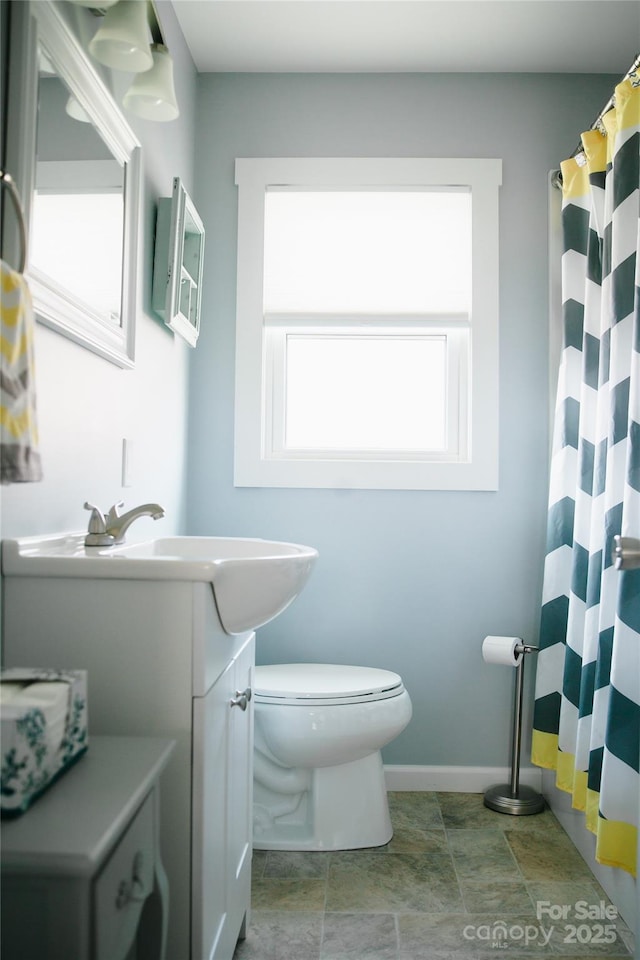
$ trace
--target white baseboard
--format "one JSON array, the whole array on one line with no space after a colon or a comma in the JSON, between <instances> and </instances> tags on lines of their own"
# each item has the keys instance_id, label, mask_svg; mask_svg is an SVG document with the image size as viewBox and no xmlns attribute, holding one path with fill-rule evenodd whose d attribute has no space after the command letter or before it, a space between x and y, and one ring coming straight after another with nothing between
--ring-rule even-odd
<instances>
[{"instance_id":1,"label":"white baseboard","mask_svg":"<svg viewBox=\"0 0 640 960\"><path fill-rule=\"evenodd\" d=\"M387 790L396 791L435 791L481 793L494 784L510 783L511 773L509 768L408 765L385 765L384 770ZM528 767L521 769L519 778L521 783L540 792L542 787L542 772L540 768Z\"/></svg>"}]
</instances>

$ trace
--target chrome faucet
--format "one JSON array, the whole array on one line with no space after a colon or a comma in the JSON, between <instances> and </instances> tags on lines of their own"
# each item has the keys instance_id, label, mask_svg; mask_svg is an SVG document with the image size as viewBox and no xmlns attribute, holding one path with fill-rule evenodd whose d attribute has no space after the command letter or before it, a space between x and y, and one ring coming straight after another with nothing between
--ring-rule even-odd
<instances>
[{"instance_id":1,"label":"chrome faucet","mask_svg":"<svg viewBox=\"0 0 640 960\"><path fill-rule=\"evenodd\" d=\"M151 503L144 504L134 508L124 514L120 515L119 511L124 506L123 502L118 502L110 508L106 516L95 505L85 502L84 508L91 511L88 530L85 540L85 546L112 546L123 542L126 531L135 520L143 516L149 516L155 520L161 518L165 515L165 511L159 504Z\"/></svg>"}]
</instances>

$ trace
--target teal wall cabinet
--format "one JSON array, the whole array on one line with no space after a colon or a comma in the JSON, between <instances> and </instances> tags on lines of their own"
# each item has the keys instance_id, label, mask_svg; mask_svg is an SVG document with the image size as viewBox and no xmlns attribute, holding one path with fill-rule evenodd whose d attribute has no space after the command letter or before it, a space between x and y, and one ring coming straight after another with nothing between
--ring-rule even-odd
<instances>
[{"instance_id":1,"label":"teal wall cabinet","mask_svg":"<svg viewBox=\"0 0 640 960\"><path fill-rule=\"evenodd\" d=\"M203 224L193 203L179 178L174 178L172 197L160 199L158 205L152 298L153 309L162 317L167 325L186 340L194 348L199 335L201 307L205 230Z\"/></svg>"}]
</instances>

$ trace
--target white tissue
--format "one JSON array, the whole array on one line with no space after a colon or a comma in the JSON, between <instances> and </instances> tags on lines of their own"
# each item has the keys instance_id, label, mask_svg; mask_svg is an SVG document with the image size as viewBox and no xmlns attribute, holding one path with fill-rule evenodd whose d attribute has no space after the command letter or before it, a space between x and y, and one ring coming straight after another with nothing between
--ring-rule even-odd
<instances>
[{"instance_id":1,"label":"white tissue","mask_svg":"<svg viewBox=\"0 0 640 960\"><path fill-rule=\"evenodd\" d=\"M25 687L25 682L13 682L3 681L0 685L0 706L11 702L22 692Z\"/></svg>"},{"instance_id":2,"label":"white tissue","mask_svg":"<svg viewBox=\"0 0 640 960\"><path fill-rule=\"evenodd\" d=\"M522 658L522 652L517 652L516 647L522 644L522 640L517 637L488 636L483 640L482 653L484 661L489 664L508 665L506 666L516 667Z\"/></svg>"}]
</instances>

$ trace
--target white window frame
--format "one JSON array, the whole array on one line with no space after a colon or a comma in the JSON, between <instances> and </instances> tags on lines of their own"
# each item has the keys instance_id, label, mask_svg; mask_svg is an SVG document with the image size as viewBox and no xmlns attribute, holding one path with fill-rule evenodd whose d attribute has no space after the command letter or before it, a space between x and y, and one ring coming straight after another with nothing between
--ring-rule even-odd
<instances>
[{"instance_id":1,"label":"white window frame","mask_svg":"<svg viewBox=\"0 0 640 960\"><path fill-rule=\"evenodd\" d=\"M236 183L238 187L238 240L235 417L235 485L241 487L280 487L442 490L498 490L498 189L501 183L502 163L500 159L354 158L240 158L236 160ZM421 333L426 327L449 336L460 377L460 433L465 443L444 455L386 454L303 454L283 450L272 412L281 408L281 399L273 384L267 330L278 325L278 317L264 317L263 290L265 196L268 188L279 186L313 189L460 187L470 188L472 201L472 300L468 336L457 337L455 320L421 322ZM468 356L461 346L468 342Z\"/></svg>"}]
</instances>

